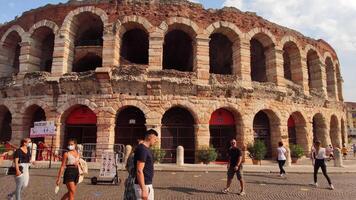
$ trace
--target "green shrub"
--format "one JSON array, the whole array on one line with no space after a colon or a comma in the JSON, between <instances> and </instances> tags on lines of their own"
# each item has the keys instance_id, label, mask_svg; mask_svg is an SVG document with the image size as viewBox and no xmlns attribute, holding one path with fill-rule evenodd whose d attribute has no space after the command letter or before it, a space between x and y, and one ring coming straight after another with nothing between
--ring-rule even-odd
<instances>
[{"instance_id":1,"label":"green shrub","mask_svg":"<svg viewBox=\"0 0 356 200\"><path fill-rule=\"evenodd\" d=\"M267 148L263 141L259 140L257 140L252 144L248 145L248 147L247 149L249 153L249 155L252 159L257 160L263 160L265 157L267 153Z\"/></svg>"},{"instance_id":2,"label":"green shrub","mask_svg":"<svg viewBox=\"0 0 356 200\"><path fill-rule=\"evenodd\" d=\"M4 153L6 150L5 145L0 145L0 154Z\"/></svg>"},{"instance_id":3,"label":"green shrub","mask_svg":"<svg viewBox=\"0 0 356 200\"><path fill-rule=\"evenodd\" d=\"M291 157L294 158L298 158L298 159L302 157L304 154L304 149L298 144L292 144L290 145Z\"/></svg>"},{"instance_id":4,"label":"green shrub","mask_svg":"<svg viewBox=\"0 0 356 200\"><path fill-rule=\"evenodd\" d=\"M218 155L215 148L207 146L202 146L198 149L197 153L197 157L199 161L205 163L203 164L207 164L216 160Z\"/></svg>"},{"instance_id":5,"label":"green shrub","mask_svg":"<svg viewBox=\"0 0 356 200\"><path fill-rule=\"evenodd\" d=\"M166 154L166 151L161 149L160 147L154 146L155 147L151 147L151 149L153 156L154 162L159 163L162 161Z\"/></svg>"}]
</instances>

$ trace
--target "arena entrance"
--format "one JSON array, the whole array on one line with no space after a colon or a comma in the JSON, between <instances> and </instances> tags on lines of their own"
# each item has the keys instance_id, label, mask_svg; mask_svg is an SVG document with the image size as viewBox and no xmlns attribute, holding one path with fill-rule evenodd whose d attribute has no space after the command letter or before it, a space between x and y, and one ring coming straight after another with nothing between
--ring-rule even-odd
<instances>
[{"instance_id":1,"label":"arena entrance","mask_svg":"<svg viewBox=\"0 0 356 200\"><path fill-rule=\"evenodd\" d=\"M11 140L12 134L12 129L11 125L12 121L12 116L9 110L4 106L0 106L0 142L8 142Z\"/></svg>"},{"instance_id":2,"label":"arena entrance","mask_svg":"<svg viewBox=\"0 0 356 200\"><path fill-rule=\"evenodd\" d=\"M264 142L267 148L267 153L266 157L268 158L272 158L271 143L270 121L268 115L264 112L263 111L259 111L255 116L253 122L254 138L255 142L256 140L260 140Z\"/></svg>"},{"instance_id":3,"label":"arena entrance","mask_svg":"<svg viewBox=\"0 0 356 200\"><path fill-rule=\"evenodd\" d=\"M96 127L97 119L95 113L86 106L81 106L72 110L66 120L65 125L65 137L63 145L63 148L66 148L67 143L68 139L73 138L77 140L78 144L86 144L83 150L83 157L88 158L94 157L93 154L95 154L97 137L97 125Z\"/></svg>"},{"instance_id":4,"label":"arena entrance","mask_svg":"<svg viewBox=\"0 0 356 200\"><path fill-rule=\"evenodd\" d=\"M217 161L226 161L228 157L227 155L230 144L231 139L236 138L236 128L235 121L234 117L232 113L225 109L218 109L212 113L211 118L209 123L210 137L210 145L214 147L217 150L218 154Z\"/></svg>"},{"instance_id":5,"label":"arena entrance","mask_svg":"<svg viewBox=\"0 0 356 200\"><path fill-rule=\"evenodd\" d=\"M138 140L144 138L144 135L146 131L146 121L144 113L139 109L136 107L130 106L126 108L125 108L119 112L116 123L115 132L115 144L121 144L135 146L138 144Z\"/></svg>"},{"instance_id":6,"label":"arena entrance","mask_svg":"<svg viewBox=\"0 0 356 200\"><path fill-rule=\"evenodd\" d=\"M287 122L288 128L288 132L289 144L297 144L297 135L295 122L293 117L291 115L288 120L288 124Z\"/></svg>"},{"instance_id":7,"label":"arena entrance","mask_svg":"<svg viewBox=\"0 0 356 200\"><path fill-rule=\"evenodd\" d=\"M184 163L195 163L195 138L194 123L194 119L190 112L183 108L178 107L174 107L165 112L162 119L161 138L161 148L166 151L166 155L162 162L169 163L176 163L176 150L177 146L184 146Z\"/></svg>"},{"instance_id":8,"label":"arena entrance","mask_svg":"<svg viewBox=\"0 0 356 200\"><path fill-rule=\"evenodd\" d=\"M29 128L28 132L30 133L30 129L34 127L34 124L35 122L46 121L46 117L45 112L41 107L37 106L33 106L32 108L30 107L27 114L29 115L31 119L30 120ZM35 143L38 144L41 142L43 143L45 138L43 137L39 137L41 138L34 138L30 139Z\"/></svg>"}]
</instances>

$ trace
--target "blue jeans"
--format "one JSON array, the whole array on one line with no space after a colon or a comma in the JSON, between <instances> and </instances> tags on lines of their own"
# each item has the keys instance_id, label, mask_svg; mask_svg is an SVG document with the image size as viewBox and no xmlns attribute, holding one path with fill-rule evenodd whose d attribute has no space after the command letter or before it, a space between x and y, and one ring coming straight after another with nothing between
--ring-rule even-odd
<instances>
[{"instance_id":1,"label":"blue jeans","mask_svg":"<svg viewBox=\"0 0 356 200\"><path fill-rule=\"evenodd\" d=\"M30 163L20 163L19 165L23 167L23 173L19 176L15 176L16 190L8 195L12 196L16 195L16 200L21 200L21 194L22 190L26 188L28 186L29 180L29 169Z\"/></svg>"}]
</instances>

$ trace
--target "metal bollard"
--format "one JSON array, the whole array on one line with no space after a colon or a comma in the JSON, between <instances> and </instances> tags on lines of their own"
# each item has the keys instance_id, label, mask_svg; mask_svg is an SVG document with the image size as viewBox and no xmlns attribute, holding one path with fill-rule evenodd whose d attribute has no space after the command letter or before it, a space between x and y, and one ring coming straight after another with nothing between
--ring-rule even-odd
<instances>
[{"instance_id":1,"label":"metal bollard","mask_svg":"<svg viewBox=\"0 0 356 200\"><path fill-rule=\"evenodd\" d=\"M341 153L341 150L338 148L334 148L333 152L334 156L334 167L343 167L343 161Z\"/></svg>"},{"instance_id":2,"label":"metal bollard","mask_svg":"<svg viewBox=\"0 0 356 200\"><path fill-rule=\"evenodd\" d=\"M182 146L178 146L177 149L176 163L179 167L180 166L184 165L184 147Z\"/></svg>"}]
</instances>

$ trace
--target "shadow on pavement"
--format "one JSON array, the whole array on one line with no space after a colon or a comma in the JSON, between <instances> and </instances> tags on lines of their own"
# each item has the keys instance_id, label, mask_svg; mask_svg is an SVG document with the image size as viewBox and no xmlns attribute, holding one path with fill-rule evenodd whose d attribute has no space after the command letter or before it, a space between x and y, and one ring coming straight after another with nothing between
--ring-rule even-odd
<instances>
[{"instance_id":1,"label":"shadow on pavement","mask_svg":"<svg viewBox=\"0 0 356 200\"><path fill-rule=\"evenodd\" d=\"M212 191L202 190L194 188L182 187L155 187L155 190L169 190L177 192L181 192L189 195L193 195L195 193L204 193L219 194L223 194L222 192Z\"/></svg>"}]
</instances>

